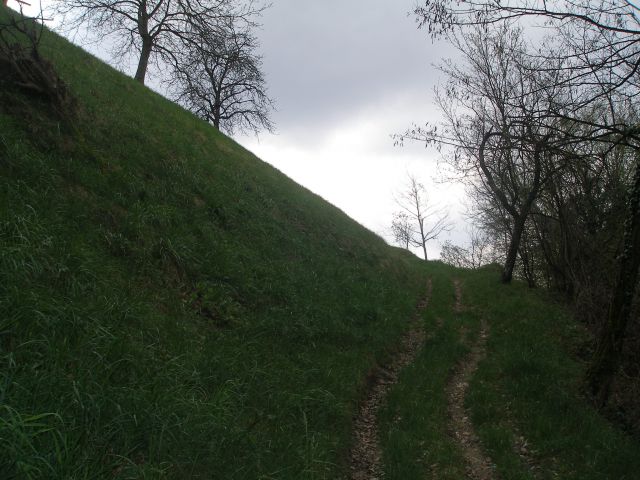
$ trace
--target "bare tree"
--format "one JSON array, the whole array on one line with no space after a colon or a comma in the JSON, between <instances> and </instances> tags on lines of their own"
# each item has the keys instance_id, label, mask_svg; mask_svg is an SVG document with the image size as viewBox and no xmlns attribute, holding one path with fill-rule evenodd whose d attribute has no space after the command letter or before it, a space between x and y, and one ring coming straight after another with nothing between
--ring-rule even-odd
<instances>
[{"instance_id":1,"label":"bare tree","mask_svg":"<svg viewBox=\"0 0 640 480\"><path fill-rule=\"evenodd\" d=\"M257 133L263 129L272 132L274 127L270 117L273 104L266 91L266 82L261 69L261 58L256 52L258 41L251 31L251 27L246 25L238 25L234 18L228 18L221 31L221 24L215 30L205 25L194 30L193 38L174 67L174 73L168 83L175 99L186 108L201 118L230 134L237 130Z\"/></svg>"},{"instance_id":2,"label":"bare tree","mask_svg":"<svg viewBox=\"0 0 640 480\"><path fill-rule=\"evenodd\" d=\"M558 102L550 112L557 117L588 125L591 129L582 131L595 141L637 144L640 133L638 125L628 125L619 113L633 107L640 87L638 76L640 65L640 7L628 0L426 0L414 10L421 26L427 27L432 36L449 35L454 32L477 27L492 28L501 25L512 25L519 20L526 20L529 28L533 25L545 26L544 30L551 33L539 39L537 51L528 54L538 60L538 70L555 74L555 79L547 78L548 84L539 87L563 93L569 101ZM583 111L603 99L608 103L608 109L601 112L599 117L591 117Z\"/></svg>"},{"instance_id":3,"label":"bare tree","mask_svg":"<svg viewBox=\"0 0 640 480\"><path fill-rule=\"evenodd\" d=\"M427 247L428 242L437 238L441 233L451 230L452 225L449 221L449 216L446 209L437 207L431 204L425 188L415 177L408 175L408 186L395 201L402 210L394 215L394 221L400 220L401 224L395 223L403 229L401 238L410 246L423 249L424 260L428 260Z\"/></svg>"},{"instance_id":4,"label":"bare tree","mask_svg":"<svg viewBox=\"0 0 640 480\"><path fill-rule=\"evenodd\" d=\"M220 22L232 18L236 20L251 23L254 16L262 11L265 7L255 5L252 0L242 3L232 0L54 0L53 11L63 16L63 28L76 29L83 26L91 30L92 34L111 35L116 39L113 56L121 57L134 52L138 52L138 64L134 79L144 83L150 61L158 60L173 65L184 47L185 43L190 41L190 35L194 28L205 28L216 31Z\"/></svg>"},{"instance_id":5,"label":"bare tree","mask_svg":"<svg viewBox=\"0 0 640 480\"><path fill-rule=\"evenodd\" d=\"M552 171L544 168L561 145L569 141L565 136L556 135L553 124L547 121L548 109L552 102L547 93L537 87L542 80L535 75L535 65L528 62L520 30L504 28L492 34L476 27L449 37L464 58L460 65L445 63L440 67L448 79L437 95L437 102L446 120L439 126L415 127L396 137L401 141L409 139L453 147L453 152L448 161L473 190L487 192L509 217L510 239L501 280L506 283L511 281L526 222L536 199Z\"/></svg>"},{"instance_id":6,"label":"bare tree","mask_svg":"<svg viewBox=\"0 0 640 480\"><path fill-rule=\"evenodd\" d=\"M472 228L469 232L469 242L467 247L456 245L448 240L442 244L440 257L443 262L459 268L463 268L476 269L495 261L495 251L493 247L493 239L485 232L476 228Z\"/></svg>"},{"instance_id":7,"label":"bare tree","mask_svg":"<svg viewBox=\"0 0 640 480\"><path fill-rule=\"evenodd\" d=\"M468 256L469 258L469 253L467 249L461 246L453 244L451 241L447 240L441 245L440 260L447 264L459 268L468 268L469 263Z\"/></svg>"},{"instance_id":8,"label":"bare tree","mask_svg":"<svg viewBox=\"0 0 640 480\"><path fill-rule=\"evenodd\" d=\"M411 226L409 216L404 212L394 212L391 227L391 232L396 243L404 249L409 250L411 245Z\"/></svg>"},{"instance_id":9,"label":"bare tree","mask_svg":"<svg viewBox=\"0 0 640 480\"><path fill-rule=\"evenodd\" d=\"M628 193L627 212L618 260L618 273L610 303L607 319L600 335L589 377L590 387L598 405L604 405L608 398L613 377L618 368L626 331L632 313L634 297L638 288L640 264L640 125L636 122L628 123L620 113L632 110L631 118L637 118L637 99L640 95L640 6L627 0L426 0L414 10L418 18L433 36L476 25L486 28L505 22L512 23L524 18L539 19L555 31L559 46L553 50L543 44L537 56L548 61L548 66L540 66L544 70L559 74L552 87L561 91L570 101L561 102L550 109L549 115L561 120L558 125L581 123L585 128L569 135L586 143L597 141L607 144L612 148L623 144L635 150L635 175ZM585 113L596 102L605 101L608 108L596 117Z\"/></svg>"}]
</instances>

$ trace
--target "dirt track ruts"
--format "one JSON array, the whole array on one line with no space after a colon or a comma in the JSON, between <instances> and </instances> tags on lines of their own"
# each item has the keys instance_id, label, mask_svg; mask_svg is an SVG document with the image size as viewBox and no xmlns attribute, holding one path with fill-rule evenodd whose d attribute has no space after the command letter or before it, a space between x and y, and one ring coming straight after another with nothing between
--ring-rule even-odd
<instances>
[{"instance_id":1,"label":"dirt track ruts","mask_svg":"<svg viewBox=\"0 0 640 480\"><path fill-rule=\"evenodd\" d=\"M497 478L490 459L483 452L482 447L464 404L465 399L469 386L469 381L477 369L480 362L486 355L486 342L488 335L488 326L482 322L478 338L472 346L470 352L459 365L451 378L447 387L447 391L449 422L449 431L458 444L466 461L467 478L475 480L491 480ZM460 281L454 281L456 300L454 312L458 313L463 310Z\"/></svg>"},{"instance_id":2,"label":"dirt track ruts","mask_svg":"<svg viewBox=\"0 0 640 480\"><path fill-rule=\"evenodd\" d=\"M432 283L429 279L426 296L418 304L409 329L401 339L399 348L386 365L375 368L368 378L368 389L366 395L359 408L357 416L354 421L353 445L350 454L350 480L374 480L381 479L383 475L381 461L382 453L379 441L378 424L377 419L380 408L384 405L388 391L397 382L400 371L409 364L413 362L424 343L425 337L424 323L421 317L421 313L426 307L431 296Z\"/></svg>"}]
</instances>

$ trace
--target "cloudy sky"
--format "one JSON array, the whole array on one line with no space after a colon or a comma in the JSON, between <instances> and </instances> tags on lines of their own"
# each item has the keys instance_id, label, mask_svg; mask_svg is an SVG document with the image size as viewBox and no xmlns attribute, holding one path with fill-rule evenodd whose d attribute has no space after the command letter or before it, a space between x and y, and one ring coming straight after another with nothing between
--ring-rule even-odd
<instances>
[{"instance_id":1,"label":"cloudy sky","mask_svg":"<svg viewBox=\"0 0 640 480\"><path fill-rule=\"evenodd\" d=\"M393 211L397 209L393 197L406 182L407 173L413 173L430 189L432 201L449 206L457 228L449 235L454 241L463 242L465 236L462 217L462 188L457 185L437 183L437 152L418 144L394 147L390 134L404 131L413 122L435 121L439 116L432 102L433 87L438 83L438 73L433 64L453 51L445 44L432 42L425 31L418 30L414 17L408 14L416 0L326 0L322 2L294 0L275 0L262 19L263 27L260 33L265 70L271 95L277 100L277 110L273 115L278 129L275 135L261 134L259 140L251 137L237 139L247 148L340 208L368 228L382 235L387 234ZM432 257L438 254L440 244L436 241L428 247Z\"/></svg>"},{"instance_id":2,"label":"cloudy sky","mask_svg":"<svg viewBox=\"0 0 640 480\"><path fill-rule=\"evenodd\" d=\"M295 180L318 194L376 233L387 237L393 211L398 209L393 199L406 182L407 173L413 174L427 186L432 202L449 206L456 228L442 237L460 243L465 241L462 188L458 185L438 183L437 152L417 144L394 147L390 134L402 132L414 122L437 121L438 113L432 102L433 87L440 81L433 64L453 53L446 44L432 42L425 31L418 30L414 17L409 13L417 0L272 0L272 6L263 15L261 29L258 33L270 95L276 100L277 110L273 115L277 130L275 134L262 133L259 137L237 137L240 143ZM438 255L440 240L427 245L431 259ZM87 49L108 61L108 53L87 44Z\"/></svg>"}]
</instances>

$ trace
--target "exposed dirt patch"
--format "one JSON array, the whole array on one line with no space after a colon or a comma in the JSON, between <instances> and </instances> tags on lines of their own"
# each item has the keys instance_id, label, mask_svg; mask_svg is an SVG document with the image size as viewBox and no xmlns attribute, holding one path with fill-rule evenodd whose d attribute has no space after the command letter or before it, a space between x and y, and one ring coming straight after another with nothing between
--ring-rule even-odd
<instances>
[{"instance_id":1,"label":"exposed dirt patch","mask_svg":"<svg viewBox=\"0 0 640 480\"><path fill-rule=\"evenodd\" d=\"M537 452L532 448L527 439L520 431L514 420L515 416L508 405L503 412L505 424L512 432L512 445L513 451L517 454L521 461L526 467L533 478L540 478L541 471L541 467ZM551 474L551 478L558 478L558 475L550 463L545 466L545 471Z\"/></svg>"},{"instance_id":2,"label":"exposed dirt patch","mask_svg":"<svg viewBox=\"0 0 640 480\"><path fill-rule=\"evenodd\" d=\"M377 421L378 412L385 402L388 391L397 382L400 371L409 364L413 362L425 341L425 331L421 317L421 313L426 307L431 296L432 282L429 280L425 297L417 305L415 314L411 321L411 326L401 339L399 348L387 364L377 368L369 375L367 393L359 408L357 416L354 421L354 434L353 445L350 455L350 480L377 480L383 477L381 461L382 453L380 445Z\"/></svg>"},{"instance_id":3,"label":"exposed dirt patch","mask_svg":"<svg viewBox=\"0 0 640 480\"><path fill-rule=\"evenodd\" d=\"M455 299L455 303L453 308L455 313L459 313L463 310L462 301L462 292L461 283L458 279L454 280Z\"/></svg>"},{"instance_id":4,"label":"exposed dirt patch","mask_svg":"<svg viewBox=\"0 0 640 480\"><path fill-rule=\"evenodd\" d=\"M539 478L538 471L539 471L539 467L534 457L535 452L531 448L526 438L522 435L519 432L515 427L512 427L514 435L514 450L528 469L534 478Z\"/></svg>"},{"instance_id":5,"label":"exposed dirt patch","mask_svg":"<svg viewBox=\"0 0 640 480\"><path fill-rule=\"evenodd\" d=\"M490 480L498 478L492 467L491 459L484 454L482 447L464 404L465 397L469 387L469 381L477 369L479 363L486 355L486 342L488 335L488 326L483 322L478 338L473 345L469 354L464 359L452 376L447 387L448 411L450 421L449 426L450 433L459 445L467 464L467 478L478 480ZM456 280L454 283L456 295L456 301L454 307L454 311L458 312L462 311L461 290L460 282Z\"/></svg>"}]
</instances>

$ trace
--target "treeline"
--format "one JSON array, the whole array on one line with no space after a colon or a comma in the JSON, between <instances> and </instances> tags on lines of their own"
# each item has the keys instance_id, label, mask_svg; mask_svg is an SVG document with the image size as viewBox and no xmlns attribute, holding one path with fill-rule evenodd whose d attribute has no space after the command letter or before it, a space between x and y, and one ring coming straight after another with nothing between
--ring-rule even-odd
<instances>
[{"instance_id":1,"label":"treeline","mask_svg":"<svg viewBox=\"0 0 640 480\"><path fill-rule=\"evenodd\" d=\"M414 10L422 25L434 36L444 36L457 48L460 60L444 62L440 67L446 80L435 95L445 121L437 125L414 126L398 137L399 142L409 139L442 146L447 162L466 184L473 201L471 216L480 233L476 233L468 249L446 243L443 258L461 266L478 266L478 257L503 262L502 281L508 284L515 274L533 286L541 285L562 293L575 303L577 311L599 334L592 356L587 382L597 406L605 406L621 363L625 342L638 323L638 275L640 267L640 133L637 100L640 90L640 8L625 0L477 1L428 0ZM637 351L634 356L627 360L638 364Z\"/></svg>"}]
</instances>

